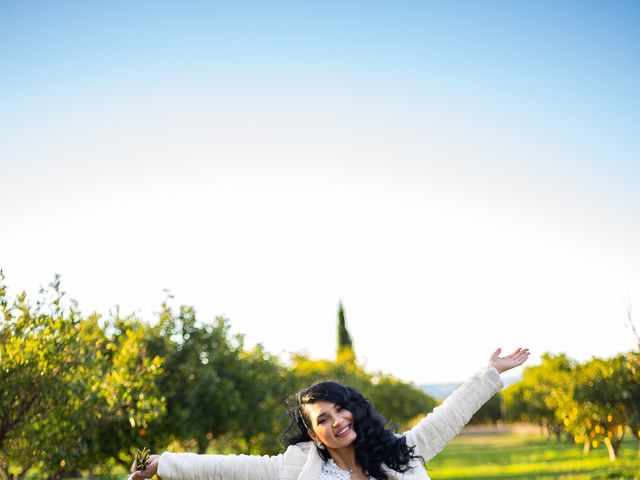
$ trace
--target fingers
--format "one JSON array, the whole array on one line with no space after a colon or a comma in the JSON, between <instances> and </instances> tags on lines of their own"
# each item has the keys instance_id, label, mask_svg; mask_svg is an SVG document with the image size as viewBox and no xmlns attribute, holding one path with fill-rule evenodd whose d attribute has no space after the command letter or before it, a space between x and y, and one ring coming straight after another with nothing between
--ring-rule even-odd
<instances>
[{"instance_id":1,"label":"fingers","mask_svg":"<svg viewBox=\"0 0 640 480\"><path fill-rule=\"evenodd\" d=\"M129 477L130 480L144 479L153 477L157 472L159 457L159 455L149 455L149 462L146 469L144 471L138 470L137 471L135 461L130 470L131 474Z\"/></svg>"},{"instance_id":2,"label":"fingers","mask_svg":"<svg viewBox=\"0 0 640 480\"><path fill-rule=\"evenodd\" d=\"M518 347L518 348L508 355L508 357L517 358L515 357L520 357L524 355L528 355L529 351L527 348L523 349L520 347Z\"/></svg>"},{"instance_id":3,"label":"fingers","mask_svg":"<svg viewBox=\"0 0 640 480\"><path fill-rule=\"evenodd\" d=\"M513 358L518 364L524 363L529 356L530 354L529 350L526 348L524 349L518 348L516 352L514 352L513 357Z\"/></svg>"},{"instance_id":4,"label":"fingers","mask_svg":"<svg viewBox=\"0 0 640 480\"><path fill-rule=\"evenodd\" d=\"M510 358L514 360L518 360L525 359L529 356L530 352L528 348L524 348L519 347L510 354L502 358ZM495 352L491 355L499 357L501 352L501 348L499 348Z\"/></svg>"},{"instance_id":5,"label":"fingers","mask_svg":"<svg viewBox=\"0 0 640 480\"><path fill-rule=\"evenodd\" d=\"M529 357L530 353L528 348L523 348L519 347L510 354L503 357L502 358L514 361L518 365L524 362Z\"/></svg>"},{"instance_id":6,"label":"fingers","mask_svg":"<svg viewBox=\"0 0 640 480\"><path fill-rule=\"evenodd\" d=\"M129 478L133 480L147 478L154 476L146 471L136 471L131 474Z\"/></svg>"}]
</instances>

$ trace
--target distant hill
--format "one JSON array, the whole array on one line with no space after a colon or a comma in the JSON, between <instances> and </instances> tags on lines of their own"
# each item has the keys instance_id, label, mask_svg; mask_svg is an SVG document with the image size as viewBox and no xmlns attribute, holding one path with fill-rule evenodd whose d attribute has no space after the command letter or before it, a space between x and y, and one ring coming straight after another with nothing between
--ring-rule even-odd
<instances>
[{"instance_id":1,"label":"distant hill","mask_svg":"<svg viewBox=\"0 0 640 480\"><path fill-rule=\"evenodd\" d=\"M457 388L462 384L460 383L444 383L440 384L425 384L418 387L424 391L435 399L439 401L443 400ZM520 376L506 376L502 378L506 387L514 383L521 381L522 377Z\"/></svg>"}]
</instances>

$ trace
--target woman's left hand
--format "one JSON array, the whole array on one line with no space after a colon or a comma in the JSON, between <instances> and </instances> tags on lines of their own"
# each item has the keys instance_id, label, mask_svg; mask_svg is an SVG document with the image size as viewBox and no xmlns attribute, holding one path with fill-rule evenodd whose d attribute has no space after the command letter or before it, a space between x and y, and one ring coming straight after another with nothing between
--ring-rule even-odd
<instances>
[{"instance_id":1,"label":"woman's left hand","mask_svg":"<svg viewBox=\"0 0 640 480\"><path fill-rule=\"evenodd\" d=\"M525 363L524 362L528 359L530 352L526 347L525 349L519 348L512 353L502 357L500 356L501 348L498 348L491 356L489 360L489 365L494 366L499 374Z\"/></svg>"},{"instance_id":2,"label":"woman's left hand","mask_svg":"<svg viewBox=\"0 0 640 480\"><path fill-rule=\"evenodd\" d=\"M150 478L157 474L158 467L160 455L149 455L149 462L146 469L144 471L140 471L136 469L136 464L135 460L130 470L129 480L133 480Z\"/></svg>"}]
</instances>

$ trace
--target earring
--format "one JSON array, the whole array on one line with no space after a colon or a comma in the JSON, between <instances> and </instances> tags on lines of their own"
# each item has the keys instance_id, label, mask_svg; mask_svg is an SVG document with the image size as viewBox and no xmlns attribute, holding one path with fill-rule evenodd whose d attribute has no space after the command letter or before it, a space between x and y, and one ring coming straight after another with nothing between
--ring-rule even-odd
<instances>
[{"instance_id":1,"label":"earring","mask_svg":"<svg viewBox=\"0 0 640 480\"><path fill-rule=\"evenodd\" d=\"M325 449L325 446L318 440L317 442L316 440L316 445L318 449L323 450Z\"/></svg>"}]
</instances>

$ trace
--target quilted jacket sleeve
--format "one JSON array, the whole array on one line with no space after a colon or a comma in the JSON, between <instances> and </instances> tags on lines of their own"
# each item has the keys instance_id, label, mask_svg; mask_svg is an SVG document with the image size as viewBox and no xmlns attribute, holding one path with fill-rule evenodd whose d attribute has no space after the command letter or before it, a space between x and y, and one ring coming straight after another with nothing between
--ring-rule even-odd
<instances>
[{"instance_id":1,"label":"quilted jacket sleeve","mask_svg":"<svg viewBox=\"0 0 640 480\"><path fill-rule=\"evenodd\" d=\"M414 453L422 456L426 462L431 459L445 447L447 443L455 437L478 409L497 392L501 389L504 385L495 367L487 367L474 375L445 399L441 405L437 407L413 428L404 434L409 446L416 445Z\"/></svg>"},{"instance_id":2,"label":"quilted jacket sleeve","mask_svg":"<svg viewBox=\"0 0 640 480\"><path fill-rule=\"evenodd\" d=\"M161 455L158 468L158 476L163 480L184 480L188 479L199 480L277 480L279 472L283 464L283 455L271 456L227 455L201 455L190 453L174 453L166 452Z\"/></svg>"}]
</instances>

